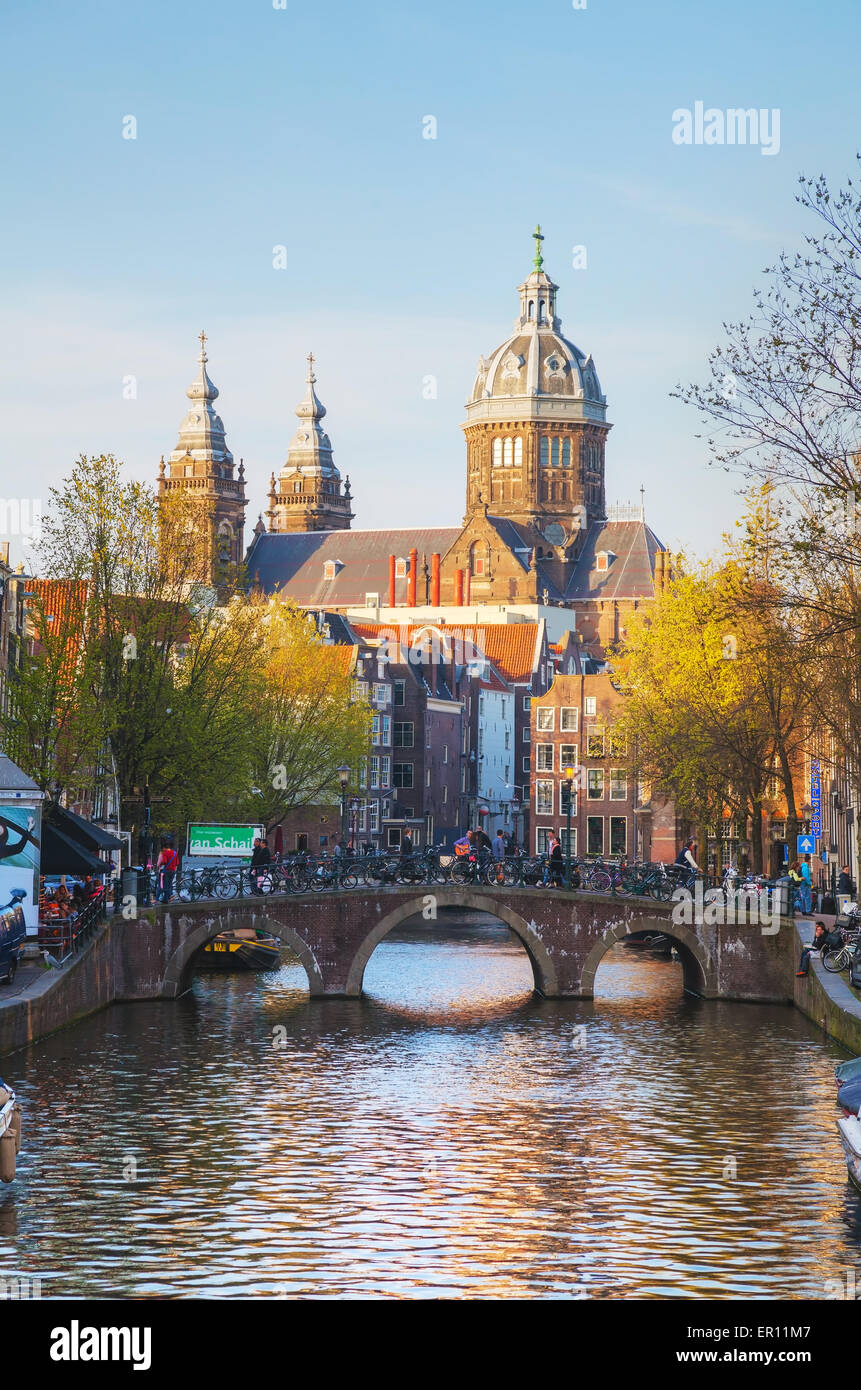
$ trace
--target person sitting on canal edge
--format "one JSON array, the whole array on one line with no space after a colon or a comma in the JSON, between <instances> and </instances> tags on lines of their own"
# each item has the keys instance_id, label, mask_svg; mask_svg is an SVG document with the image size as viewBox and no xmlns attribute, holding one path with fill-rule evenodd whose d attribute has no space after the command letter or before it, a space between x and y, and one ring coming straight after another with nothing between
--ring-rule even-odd
<instances>
[{"instance_id":1,"label":"person sitting on canal edge","mask_svg":"<svg viewBox=\"0 0 861 1390\"><path fill-rule=\"evenodd\" d=\"M807 976L809 969L809 962L811 954L817 954L825 946L828 930L823 922L818 921L815 926L813 942L809 946L805 946L802 950L799 963L799 967L796 973L797 978Z\"/></svg>"}]
</instances>

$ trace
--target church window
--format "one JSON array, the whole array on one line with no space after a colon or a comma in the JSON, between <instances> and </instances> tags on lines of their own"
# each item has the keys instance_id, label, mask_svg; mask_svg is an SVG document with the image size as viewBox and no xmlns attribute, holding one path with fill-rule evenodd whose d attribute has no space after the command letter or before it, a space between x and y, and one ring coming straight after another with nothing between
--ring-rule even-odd
<instances>
[{"instance_id":1,"label":"church window","mask_svg":"<svg viewBox=\"0 0 861 1390\"><path fill-rule=\"evenodd\" d=\"M560 441L558 436L553 436L551 443L551 462L554 467L559 465L560 461Z\"/></svg>"},{"instance_id":2,"label":"church window","mask_svg":"<svg viewBox=\"0 0 861 1390\"><path fill-rule=\"evenodd\" d=\"M502 441L500 437L496 437L493 441L492 450L492 463L493 467L499 467L502 463Z\"/></svg>"},{"instance_id":3,"label":"church window","mask_svg":"<svg viewBox=\"0 0 861 1390\"><path fill-rule=\"evenodd\" d=\"M300 494L302 485L300 481L295 481L293 484L293 490L294 494Z\"/></svg>"},{"instance_id":4,"label":"church window","mask_svg":"<svg viewBox=\"0 0 861 1390\"><path fill-rule=\"evenodd\" d=\"M512 467L513 451L513 441L509 438L505 438L503 446L503 465L506 467Z\"/></svg>"},{"instance_id":5,"label":"church window","mask_svg":"<svg viewBox=\"0 0 861 1390\"><path fill-rule=\"evenodd\" d=\"M189 477L193 475L193 465L186 464L184 467L184 476Z\"/></svg>"},{"instance_id":6,"label":"church window","mask_svg":"<svg viewBox=\"0 0 861 1390\"><path fill-rule=\"evenodd\" d=\"M545 316L545 302L543 299L539 301L539 323L543 323L546 321Z\"/></svg>"},{"instance_id":7,"label":"church window","mask_svg":"<svg viewBox=\"0 0 861 1390\"><path fill-rule=\"evenodd\" d=\"M550 441L548 436L541 436L540 443L540 466L548 466L550 461Z\"/></svg>"},{"instance_id":8,"label":"church window","mask_svg":"<svg viewBox=\"0 0 861 1390\"><path fill-rule=\"evenodd\" d=\"M566 438L563 442L562 447L562 464L566 467L570 466L571 462L571 443L570 438Z\"/></svg>"},{"instance_id":9,"label":"church window","mask_svg":"<svg viewBox=\"0 0 861 1390\"><path fill-rule=\"evenodd\" d=\"M522 439L518 436L514 441L514 454L513 461L515 467L520 467L522 464Z\"/></svg>"},{"instance_id":10,"label":"church window","mask_svg":"<svg viewBox=\"0 0 861 1390\"><path fill-rule=\"evenodd\" d=\"M534 301L529 301L528 306L528 317L531 322L534 318Z\"/></svg>"}]
</instances>

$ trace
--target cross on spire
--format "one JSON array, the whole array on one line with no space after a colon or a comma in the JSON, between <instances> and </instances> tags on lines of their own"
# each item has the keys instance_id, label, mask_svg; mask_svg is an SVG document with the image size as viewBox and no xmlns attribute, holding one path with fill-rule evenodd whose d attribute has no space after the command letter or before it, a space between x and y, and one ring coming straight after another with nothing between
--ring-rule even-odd
<instances>
[{"instance_id":1,"label":"cross on spire","mask_svg":"<svg viewBox=\"0 0 861 1390\"><path fill-rule=\"evenodd\" d=\"M208 360L205 350L206 336L205 332L201 331L199 338L201 346L201 352L199 361L204 362Z\"/></svg>"},{"instance_id":2,"label":"cross on spire","mask_svg":"<svg viewBox=\"0 0 861 1390\"><path fill-rule=\"evenodd\" d=\"M544 237L541 231L540 224L537 224L535 230L532 235L535 241L535 256L533 264L536 271L541 271L543 267L543 259L541 247Z\"/></svg>"}]
</instances>

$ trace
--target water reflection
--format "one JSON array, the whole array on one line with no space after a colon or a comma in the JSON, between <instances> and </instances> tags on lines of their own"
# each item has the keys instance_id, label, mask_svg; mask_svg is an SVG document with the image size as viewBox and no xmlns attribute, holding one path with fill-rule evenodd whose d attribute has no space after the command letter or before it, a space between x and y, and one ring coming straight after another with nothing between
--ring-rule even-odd
<instances>
[{"instance_id":1,"label":"water reflection","mask_svg":"<svg viewBox=\"0 0 861 1390\"><path fill-rule=\"evenodd\" d=\"M678 964L630 958L618 947L599 968L595 1003L535 1000L529 959L502 927L423 924L386 939L368 963L363 1001L310 1002L298 964L266 976L198 975L192 994L177 1003L115 1007L15 1057L8 1071L24 1100L27 1129L16 1185L0 1193L0 1263L5 1271L43 1277L43 1296L182 1295L728 1297L822 1297L826 1280L855 1262L861 1227L836 1138L832 1066L838 1050L789 1008L705 1003L683 995Z\"/></svg>"}]
</instances>

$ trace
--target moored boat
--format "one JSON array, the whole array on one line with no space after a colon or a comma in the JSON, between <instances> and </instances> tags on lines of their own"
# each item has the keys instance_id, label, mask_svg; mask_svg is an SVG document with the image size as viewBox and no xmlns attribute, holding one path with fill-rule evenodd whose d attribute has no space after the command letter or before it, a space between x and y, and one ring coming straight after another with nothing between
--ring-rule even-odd
<instances>
[{"instance_id":1,"label":"moored boat","mask_svg":"<svg viewBox=\"0 0 861 1390\"><path fill-rule=\"evenodd\" d=\"M239 929L223 932L204 945L195 955L194 966L200 969L225 970L263 970L277 968L280 963L280 943L277 937L249 929Z\"/></svg>"},{"instance_id":2,"label":"moored boat","mask_svg":"<svg viewBox=\"0 0 861 1390\"><path fill-rule=\"evenodd\" d=\"M849 1177L857 1188L861 1191L861 1123L857 1115L848 1115L838 1119L838 1127L846 1161Z\"/></svg>"},{"instance_id":3,"label":"moored boat","mask_svg":"<svg viewBox=\"0 0 861 1390\"><path fill-rule=\"evenodd\" d=\"M0 1079L0 1180L7 1183L14 1179L16 1168L16 1158L21 1142L21 1116L14 1090Z\"/></svg>"},{"instance_id":4,"label":"moored boat","mask_svg":"<svg viewBox=\"0 0 861 1390\"><path fill-rule=\"evenodd\" d=\"M622 944L625 948L644 953L669 957L673 948L673 940L663 933L647 932L633 933L623 940Z\"/></svg>"}]
</instances>

